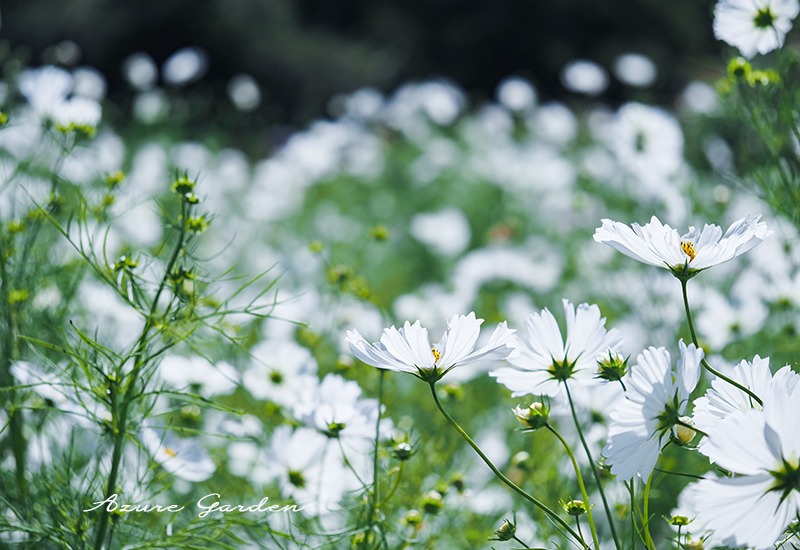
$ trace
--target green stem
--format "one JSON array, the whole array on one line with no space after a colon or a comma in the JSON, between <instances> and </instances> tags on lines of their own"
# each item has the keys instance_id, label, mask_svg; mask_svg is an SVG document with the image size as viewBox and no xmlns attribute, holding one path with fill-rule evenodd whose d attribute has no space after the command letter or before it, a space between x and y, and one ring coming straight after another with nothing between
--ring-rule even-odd
<instances>
[{"instance_id":1,"label":"green stem","mask_svg":"<svg viewBox=\"0 0 800 550\"><path fill-rule=\"evenodd\" d=\"M442 414L454 428L467 442L486 464L490 469L503 483L540 509L565 530L586 550L588 550L588 546L574 529L573 529L555 512L546 505L525 491L514 483L499 470L483 452L470 436L466 432L447 412L443 407L437 395L435 387L435 382L429 382L432 395L437 407Z\"/></svg>"},{"instance_id":2,"label":"green stem","mask_svg":"<svg viewBox=\"0 0 800 550\"><path fill-rule=\"evenodd\" d=\"M643 527L645 538L645 543L648 549L656 550L656 549L651 536L650 531L649 501L650 491L654 472L651 472L649 476L645 487L643 505Z\"/></svg>"},{"instance_id":3,"label":"green stem","mask_svg":"<svg viewBox=\"0 0 800 550\"><path fill-rule=\"evenodd\" d=\"M626 483L630 497L631 532L631 544L630 548L635 548L636 544L636 536L638 531L639 531L636 520L636 509L634 480L632 479Z\"/></svg>"},{"instance_id":4,"label":"green stem","mask_svg":"<svg viewBox=\"0 0 800 550\"><path fill-rule=\"evenodd\" d=\"M18 334L16 318L13 310L14 306L9 302L10 288L10 278L7 268L6 246L0 246L0 299L5 317L5 334L3 335L2 360L0 367L0 386L9 387L14 386L14 380L11 374L11 365L18 356ZM26 443L23 428L23 419L18 409L12 408L9 412L9 425L12 453L14 457L16 482L21 496L26 499L28 495L27 481L25 477L26 451ZM7 401L13 401L15 393L11 391L7 397ZM0 244L6 245L4 241L0 240Z\"/></svg>"},{"instance_id":5,"label":"green stem","mask_svg":"<svg viewBox=\"0 0 800 550\"><path fill-rule=\"evenodd\" d=\"M612 512L607 500L602 483L600 479L599 473L580 425L568 385L565 379L564 384L573 420L583 448L586 454L605 510L615 547L620 550L622 547L619 541Z\"/></svg>"},{"instance_id":6,"label":"green stem","mask_svg":"<svg viewBox=\"0 0 800 550\"><path fill-rule=\"evenodd\" d=\"M185 219L188 213L186 203L182 201L181 205L180 228L178 241L166 265L165 270L153 299L146 321L139 338L134 348L135 363L127 377L125 389L121 402L117 406L116 399L116 389L123 385L116 381L110 382L111 398L112 424L114 437L111 468L107 482L105 498L109 498L116 493L116 486L127 429L129 407L136 385L139 373L142 368L149 359L145 353L151 330L155 324L155 319L161 295L166 287L167 282L183 248L186 234L185 225ZM109 513L101 513L95 543L95 550L102 550L105 540L109 517Z\"/></svg>"},{"instance_id":7,"label":"green stem","mask_svg":"<svg viewBox=\"0 0 800 550\"><path fill-rule=\"evenodd\" d=\"M369 518L370 530L375 527L376 519L376 513L379 509L380 504L379 495L379 475L378 477L379 461L380 433L381 415L381 407L384 382L385 370L381 369L379 372L378 393L377 401L378 413L375 430L375 443L373 463L373 480L372 487L369 510ZM365 537L364 541L365 545L369 543L369 537Z\"/></svg>"},{"instance_id":8,"label":"green stem","mask_svg":"<svg viewBox=\"0 0 800 550\"><path fill-rule=\"evenodd\" d=\"M562 444L568 455L572 463L577 479L583 500L586 506L587 516L595 549L600 548L592 512L592 509L579 466L569 445L558 432L549 424L545 425L551 433L553 433Z\"/></svg>"},{"instance_id":9,"label":"green stem","mask_svg":"<svg viewBox=\"0 0 800 550\"><path fill-rule=\"evenodd\" d=\"M703 355L701 363L707 371L737 388L745 393L749 396L761 406L763 405L762 400L751 390L713 368ZM688 324L692 340L695 346L699 348L699 345L695 330L692 316L688 300L687 285L688 281L685 279L680 279L681 283L684 306Z\"/></svg>"}]
</instances>

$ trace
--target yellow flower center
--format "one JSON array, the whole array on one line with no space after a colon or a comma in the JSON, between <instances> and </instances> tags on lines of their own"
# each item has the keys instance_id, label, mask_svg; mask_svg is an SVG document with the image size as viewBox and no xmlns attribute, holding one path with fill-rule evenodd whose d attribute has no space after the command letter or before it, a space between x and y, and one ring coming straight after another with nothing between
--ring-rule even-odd
<instances>
[{"instance_id":1,"label":"yellow flower center","mask_svg":"<svg viewBox=\"0 0 800 550\"><path fill-rule=\"evenodd\" d=\"M165 447L164 450L166 454L170 457L174 457L178 454L175 451L168 447Z\"/></svg>"},{"instance_id":2,"label":"yellow flower center","mask_svg":"<svg viewBox=\"0 0 800 550\"><path fill-rule=\"evenodd\" d=\"M690 259L690 261L695 259L696 255L696 249L694 244L690 241L682 241L680 246L682 250Z\"/></svg>"},{"instance_id":3,"label":"yellow flower center","mask_svg":"<svg viewBox=\"0 0 800 550\"><path fill-rule=\"evenodd\" d=\"M436 349L437 348L432 348L431 351L434 357L435 361L437 364L441 357L441 352Z\"/></svg>"}]
</instances>

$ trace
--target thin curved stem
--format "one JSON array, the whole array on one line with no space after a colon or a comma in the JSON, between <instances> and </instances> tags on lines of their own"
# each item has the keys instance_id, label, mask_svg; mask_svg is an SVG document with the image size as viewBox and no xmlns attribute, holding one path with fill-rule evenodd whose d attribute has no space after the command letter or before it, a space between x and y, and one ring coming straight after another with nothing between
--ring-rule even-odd
<instances>
[{"instance_id":1,"label":"thin curved stem","mask_svg":"<svg viewBox=\"0 0 800 550\"><path fill-rule=\"evenodd\" d=\"M763 405L762 400L751 390L739 383L726 376L712 367L705 358L705 356L701 359L701 363L707 371L737 388L745 393L760 405ZM695 330L692 316L688 300L687 285L688 281L681 278L681 283L684 306L688 324L692 340L695 346L699 348L699 345Z\"/></svg>"},{"instance_id":2,"label":"thin curved stem","mask_svg":"<svg viewBox=\"0 0 800 550\"><path fill-rule=\"evenodd\" d=\"M442 414L454 428L460 434L487 465L494 474L506 485L547 514L551 519L557 523L565 530L586 550L589 548L577 532L571 527L553 510L518 486L502 473L491 461L469 435L447 412L443 407L436 393L435 382L429 382L434 401L437 407Z\"/></svg>"},{"instance_id":3,"label":"thin curved stem","mask_svg":"<svg viewBox=\"0 0 800 550\"><path fill-rule=\"evenodd\" d=\"M549 431L555 435L557 439L561 442L569 457L572 463L586 508L587 514L587 518L590 528L593 544L596 549L600 548L590 502L580 470L579 466L573 453L567 442L563 438L550 424L545 425ZM580 529L577 531L580 533Z\"/></svg>"},{"instance_id":4,"label":"thin curved stem","mask_svg":"<svg viewBox=\"0 0 800 550\"><path fill-rule=\"evenodd\" d=\"M564 381L564 385L568 399L573 420L583 448L586 454L605 510L615 547L620 550L622 547L619 541L612 513L606 497L602 483L600 479L598 470L594 461L580 425L568 385L567 381Z\"/></svg>"}]
</instances>

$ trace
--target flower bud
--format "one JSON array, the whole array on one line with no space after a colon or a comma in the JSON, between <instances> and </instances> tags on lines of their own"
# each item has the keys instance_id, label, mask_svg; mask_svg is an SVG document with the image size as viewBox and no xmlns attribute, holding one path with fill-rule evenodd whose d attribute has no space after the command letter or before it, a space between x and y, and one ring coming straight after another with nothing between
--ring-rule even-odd
<instances>
[{"instance_id":1,"label":"flower bud","mask_svg":"<svg viewBox=\"0 0 800 550\"><path fill-rule=\"evenodd\" d=\"M752 67L750 63L745 59L741 57L735 57L728 63L728 73L731 78L736 79L748 80Z\"/></svg>"},{"instance_id":2,"label":"flower bud","mask_svg":"<svg viewBox=\"0 0 800 550\"><path fill-rule=\"evenodd\" d=\"M620 355L609 350L607 355L602 355L597 358L598 368L597 378L613 382L622 380L627 372L627 364L628 358L624 358Z\"/></svg>"},{"instance_id":3,"label":"flower bud","mask_svg":"<svg viewBox=\"0 0 800 550\"><path fill-rule=\"evenodd\" d=\"M389 237L389 232L388 228L384 225L375 225L370 230L370 237L377 241L386 241Z\"/></svg>"},{"instance_id":4,"label":"flower bud","mask_svg":"<svg viewBox=\"0 0 800 550\"><path fill-rule=\"evenodd\" d=\"M408 525L412 526L416 526L422 523L423 517L421 513L417 510L413 509L407 512L404 518L404 522Z\"/></svg>"},{"instance_id":5,"label":"flower bud","mask_svg":"<svg viewBox=\"0 0 800 550\"><path fill-rule=\"evenodd\" d=\"M405 461L412 457L414 453L412 446L406 442L397 442L392 449L392 454L397 460L401 461Z\"/></svg>"},{"instance_id":6,"label":"flower bud","mask_svg":"<svg viewBox=\"0 0 800 550\"><path fill-rule=\"evenodd\" d=\"M196 184L186 176L181 176L176 179L172 186L172 190L177 194L184 197L189 194L193 192Z\"/></svg>"},{"instance_id":7,"label":"flower bud","mask_svg":"<svg viewBox=\"0 0 800 550\"><path fill-rule=\"evenodd\" d=\"M681 527L690 524L693 520L686 516L680 515L675 515L671 517L670 516L669 521L670 525L677 526Z\"/></svg>"},{"instance_id":8,"label":"flower bud","mask_svg":"<svg viewBox=\"0 0 800 550\"><path fill-rule=\"evenodd\" d=\"M681 423L674 426L672 430L672 441L679 446L689 445L696 435L696 432L686 425L693 425L691 418L684 416L679 419Z\"/></svg>"},{"instance_id":9,"label":"flower bud","mask_svg":"<svg viewBox=\"0 0 800 550\"><path fill-rule=\"evenodd\" d=\"M430 491L424 495L422 502L423 510L427 513L433 515L437 514L444 508L443 497L438 491Z\"/></svg>"},{"instance_id":10,"label":"flower bud","mask_svg":"<svg viewBox=\"0 0 800 550\"><path fill-rule=\"evenodd\" d=\"M687 536L687 538L684 543L682 547L685 550L704 550L705 547L702 539L693 539Z\"/></svg>"},{"instance_id":11,"label":"flower bud","mask_svg":"<svg viewBox=\"0 0 800 550\"><path fill-rule=\"evenodd\" d=\"M516 530L516 526L511 520L505 519L499 528L495 532L495 538L489 540L506 541L511 540L515 536Z\"/></svg>"},{"instance_id":12,"label":"flower bud","mask_svg":"<svg viewBox=\"0 0 800 550\"><path fill-rule=\"evenodd\" d=\"M581 500L574 500L566 501L561 500L560 503L565 512L570 515L576 517L586 514L587 510L585 503Z\"/></svg>"},{"instance_id":13,"label":"flower bud","mask_svg":"<svg viewBox=\"0 0 800 550\"><path fill-rule=\"evenodd\" d=\"M533 402L529 407L524 407L517 405L513 410L514 414L521 424L528 430L536 430L546 426L549 420L549 407L542 402Z\"/></svg>"}]
</instances>

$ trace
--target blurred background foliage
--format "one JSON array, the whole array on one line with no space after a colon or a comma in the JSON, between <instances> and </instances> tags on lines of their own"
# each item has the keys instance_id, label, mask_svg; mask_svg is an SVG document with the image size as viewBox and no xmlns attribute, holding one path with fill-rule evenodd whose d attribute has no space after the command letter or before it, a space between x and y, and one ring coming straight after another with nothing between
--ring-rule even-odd
<instances>
[{"instance_id":1,"label":"blurred background foliage","mask_svg":"<svg viewBox=\"0 0 800 550\"><path fill-rule=\"evenodd\" d=\"M563 99L568 93L560 77L563 66L575 59L591 60L613 73L603 99L613 105L632 100L665 105L673 101L689 81L719 71L721 46L711 32L712 3L678 0L667 3L650 0L629 1L622 7L614 2L569 0L545 2L470 0L206 0L200 3L178 0L156 2L109 0L10 0L3 2L1 36L16 58L27 64L89 65L100 70L109 82L109 100L118 105L130 104L132 92L122 76L122 61L135 52L147 52L159 66L181 47L200 47L208 57L208 73L181 93L193 101L183 117L170 116L171 125L183 121L194 127L224 129L258 155L283 141L292 129L332 112L337 94L372 86L386 93L404 82L440 77L458 82L477 103L492 96L501 79L516 74L532 81L543 100ZM615 59L628 52L644 53L660 69L654 83L645 89L628 86L613 77ZM251 75L261 88L263 99L255 112L237 112L226 99L226 84L237 74ZM260 136L256 143L241 134Z\"/></svg>"}]
</instances>

